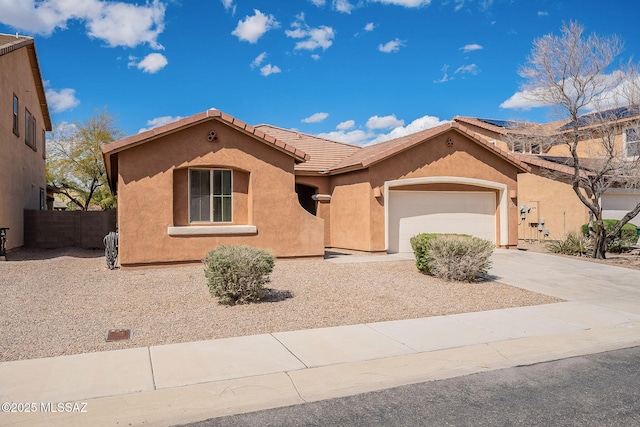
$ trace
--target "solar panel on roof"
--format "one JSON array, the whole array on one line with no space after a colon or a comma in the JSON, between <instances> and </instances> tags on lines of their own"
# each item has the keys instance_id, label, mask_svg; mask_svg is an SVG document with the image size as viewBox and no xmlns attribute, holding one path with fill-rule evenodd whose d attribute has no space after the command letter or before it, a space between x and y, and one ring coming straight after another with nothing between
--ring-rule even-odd
<instances>
[{"instance_id":1,"label":"solar panel on roof","mask_svg":"<svg viewBox=\"0 0 640 427\"><path fill-rule=\"evenodd\" d=\"M587 114L580 116L577 123L579 127L587 126L598 122L602 120L614 120L628 118L640 114L640 109L636 106L625 106L604 111ZM567 123L558 130L567 130L572 128L573 124L571 123Z\"/></svg>"},{"instance_id":2,"label":"solar panel on roof","mask_svg":"<svg viewBox=\"0 0 640 427\"><path fill-rule=\"evenodd\" d=\"M481 121L495 126L504 128L515 127L517 124L517 122L505 120L487 119L478 119Z\"/></svg>"}]
</instances>

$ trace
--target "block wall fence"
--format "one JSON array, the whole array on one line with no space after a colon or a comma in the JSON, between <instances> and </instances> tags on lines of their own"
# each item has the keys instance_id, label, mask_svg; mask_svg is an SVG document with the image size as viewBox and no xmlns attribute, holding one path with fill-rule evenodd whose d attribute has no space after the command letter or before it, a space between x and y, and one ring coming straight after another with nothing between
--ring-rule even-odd
<instances>
[{"instance_id":1,"label":"block wall fence","mask_svg":"<svg viewBox=\"0 0 640 427\"><path fill-rule=\"evenodd\" d=\"M104 249L103 239L109 232L116 231L117 214L116 210L98 211L62 211L24 210L24 247L47 248L77 247L88 249Z\"/></svg>"}]
</instances>

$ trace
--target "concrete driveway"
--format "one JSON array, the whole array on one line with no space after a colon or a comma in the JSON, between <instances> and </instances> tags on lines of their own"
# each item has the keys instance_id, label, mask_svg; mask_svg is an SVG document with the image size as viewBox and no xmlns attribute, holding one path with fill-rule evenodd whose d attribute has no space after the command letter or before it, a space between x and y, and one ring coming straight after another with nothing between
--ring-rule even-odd
<instances>
[{"instance_id":1,"label":"concrete driveway","mask_svg":"<svg viewBox=\"0 0 640 427\"><path fill-rule=\"evenodd\" d=\"M496 281L571 301L590 301L599 299L624 298L630 297L640 302L640 270L636 270L606 265L579 259L525 251L497 249L492 256L492 266L490 273Z\"/></svg>"}]
</instances>

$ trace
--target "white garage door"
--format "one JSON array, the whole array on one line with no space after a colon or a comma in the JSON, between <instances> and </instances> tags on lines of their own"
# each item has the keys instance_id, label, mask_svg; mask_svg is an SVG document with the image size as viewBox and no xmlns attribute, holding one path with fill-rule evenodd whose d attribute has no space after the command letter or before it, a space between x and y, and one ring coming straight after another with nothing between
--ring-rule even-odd
<instances>
[{"instance_id":1,"label":"white garage door","mask_svg":"<svg viewBox=\"0 0 640 427\"><path fill-rule=\"evenodd\" d=\"M467 234L496 242L496 195L492 192L433 192L411 191L389 191L388 226L389 252L411 252L410 238L419 233L450 233Z\"/></svg>"},{"instance_id":2,"label":"white garage door","mask_svg":"<svg viewBox=\"0 0 640 427\"><path fill-rule=\"evenodd\" d=\"M621 219L628 212L632 210L640 200L640 194L626 194L622 193L620 194L612 193L614 194L604 194L602 197L603 219ZM629 221L637 226L640 226L640 215Z\"/></svg>"}]
</instances>

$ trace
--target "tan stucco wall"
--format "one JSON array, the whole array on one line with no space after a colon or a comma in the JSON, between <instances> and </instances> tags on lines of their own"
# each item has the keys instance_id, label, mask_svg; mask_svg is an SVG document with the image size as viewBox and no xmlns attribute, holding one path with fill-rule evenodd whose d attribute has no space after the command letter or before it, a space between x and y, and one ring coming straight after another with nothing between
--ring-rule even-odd
<instances>
[{"instance_id":1,"label":"tan stucco wall","mask_svg":"<svg viewBox=\"0 0 640 427\"><path fill-rule=\"evenodd\" d=\"M518 233L519 239L544 239L543 234L537 231L537 225L542 217L546 223L542 226L550 231L547 239L555 240L564 238L568 232L578 232L581 225L588 222L588 210L580 201L570 185L547 176L537 168L533 168L533 173L520 174L518 178L518 205L534 206L538 209L536 213L530 212L525 220L519 220Z\"/></svg>"},{"instance_id":2,"label":"tan stucco wall","mask_svg":"<svg viewBox=\"0 0 640 427\"><path fill-rule=\"evenodd\" d=\"M445 177L466 177L501 183L507 186L507 193L517 191L517 168L453 129L429 141L375 164L366 170L332 177L333 192L331 202L331 246L335 247L371 251L385 251L385 221L384 196L375 197L376 188L381 190L387 181L415 178L440 176ZM518 229L517 218L517 206L514 199L508 198L508 246L517 246ZM499 231L500 213L497 205L497 220L496 229ZM452 189L450 185L432 187L438 189ZM449 148L446 143L450 137L455 144ZM501 238L498 232L497 241ZM477 190L484 191L480 186Z\"/></svg>"},{"instance_id":3,"label":"tan stucco wall","mask_svg":"<svg viewBox=\"0 0 640 427\"><path fill-rule=\"evenodd\" d=\"M577 146L578 148L577 152L579 157L590 158L595 158L600 157L606 154L605 147L606 142L601 138L594 138L579 141ZM569 157L572 155L567 144L558 144L549 148L546 154L553 156ZM624 156L623 147L623 131L621 128L620 132L613 137L614 145L616 152L615 156Z\"/></svg>"},{"instance_id":4,"label":"tan stucco wall","mask_svg":"<svg viewBox=\"0 0 640 427\"><path fill-rule=\"evenodd\" d=\"M45 162L43 156L42 133L44 122L31 69L27 48L21 48L15 51L0 56L0 122L0 227L10 227L7 236L7 249L15 248L24 245L24 226L23 213L25 209L40 210L40 189L46 189ZM25 144L25 106L36 119L36 142L37 152ZM13 133L13 94L19 98L19 123L20 137Z\"/></svg>"},{"instance_id":5,"label":"tan stucco wall","mask_svg":"<svg viewBox=\"0 0 640 427\"><path fill-rule=\"evenodd\" d=\"M220 244L243 244L270 249L277 257L302 256L322 256L324 252L324 231L323 220L306 212L298 202L294 184L294 158L219 121L206 122L119 153L119 170L118 189L119 199L120 261L122 265L169 262L198 261L209 251ZM186 172L190 166L233 169L233 223L220 225L256 225L257 235L209 236L169 236L166 229L171 226L189 226L187 213L188 193ZM219 139L212 143L205 138L213 129Z\"/></svg>"}]
</instances>

